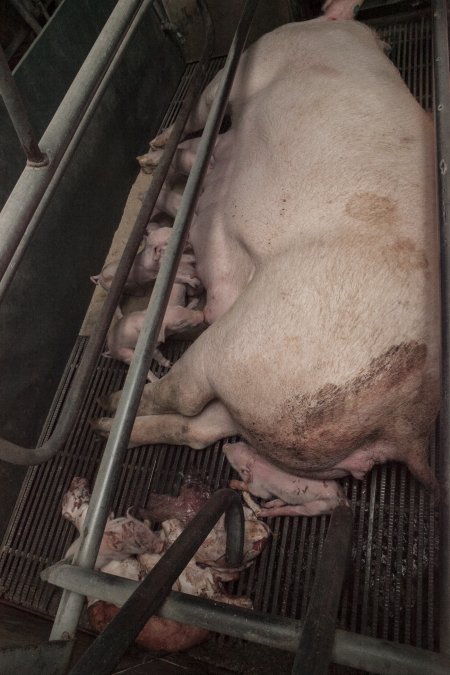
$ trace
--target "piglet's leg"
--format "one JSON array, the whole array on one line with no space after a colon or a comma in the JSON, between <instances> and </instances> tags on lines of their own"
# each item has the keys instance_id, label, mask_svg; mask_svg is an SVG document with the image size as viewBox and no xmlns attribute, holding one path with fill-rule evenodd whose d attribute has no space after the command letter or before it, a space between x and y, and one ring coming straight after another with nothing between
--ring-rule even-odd
<instances>
[{"instance_id":1,"label":"piglet's leg","mask_svg":"<svg viewBox=\"0 0 450 675\"><path fill-rule=\"evenodd\" d=\"M153 355L153 359L160 365L167 368L172 366L172 362L164 356L160 350L159 349L155 349Z\"/></svg>"},{"instance_id":2,"label":"piglet's leg","mask_svg":"<svg viewBox=\"0 0 450 675\"><path fill-rule=\"evenodd\" d=\"M325 515L330 513L340 504L344 502L339 499L319 500L321 499L301 505L292 505L286 504L280 500L274 500L263 505L258 514L258 517L295 516L308 516Z\"/></svg>"}]
</instances>

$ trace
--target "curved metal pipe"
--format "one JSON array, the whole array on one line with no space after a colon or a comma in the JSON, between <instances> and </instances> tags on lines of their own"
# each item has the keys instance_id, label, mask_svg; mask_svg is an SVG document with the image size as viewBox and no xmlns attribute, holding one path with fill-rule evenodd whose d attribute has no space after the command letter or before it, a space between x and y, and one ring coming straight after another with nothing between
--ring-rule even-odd
<instances>
[{"instance_id":1,"label":"curved metal pipe","mask_svg":"<svg viewBox=\"0 0 450 675\"><path fill-rule=\"evenodd\" d=\"M242 560L244 537L244 518L241 498L234 490L223 489L214 493L206 504L188 525L146 577L139 585L106 628L87 650L72 669L69 675L107 675L111 673L128 647L132 644L148 620L159 608L169 594L174 583L224 512L227 532L226 549L226 558L230 567L238 567Z\"/></svg>"},{"instance_id":2,"label":"curved metal pipe","mask_svg":"<svg viewBox=\"0 0 450 675\"><path fill-rule=\"evenodd\" d=\"M120 261L119 266L95 327L82 358L64 404L60 417L51 437L42 446L35 448L25 448L0 437L0 460L21 465L35 465L43 463L55 455L64 445L72 429L77 414L85 396L96 364L102 350L108 329L121 296L124 285L140 245L147 224L183 133L186 122L203 85L213 48L214 40L211 21L202 2L198 2L205 26L206 38L205 46L201 59L196 68L189 92L184 101L159 164L153 175L152 181L146 194Z\"/></svg>"}]
</instances>

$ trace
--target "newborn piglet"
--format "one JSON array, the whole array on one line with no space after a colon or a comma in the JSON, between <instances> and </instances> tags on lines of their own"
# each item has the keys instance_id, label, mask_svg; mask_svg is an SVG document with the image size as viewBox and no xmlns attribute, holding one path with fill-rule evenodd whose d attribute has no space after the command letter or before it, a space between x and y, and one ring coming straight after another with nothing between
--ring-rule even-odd
<instances>
[{"instance_id":1,"label":"newborn piglet","mask_svg":"<svg viewBox=\"0 0 450 675\"><path fill-rule=\"evenodd\" d=\"M201 324L204 320L203 311L194 308L198 305L198 298L193 298L186 307L186 286L182 283L175 283L170 296L169 301L158 338L158 345L164 343L167 336ZM122 316L109 330L107 338L108 351L104 354L122 361L129 365L133 357L135 348L145 319L146 311L136 311ZM154 359L161 365L165 367L171 367L171 362L156 348L154 354ZM149 373L148 378L152 380L152 373Z\"/></svg>"},{"instance_id":2,"label":"newborn piglet","mask_svg":"<svg viewBox=\"0 0 450 675\"><path fill-rule=\"evenodd\" d=\"M110 514L103 536L95 566L95 569L99 569L113 560L124 560L130 556L146 552L161 552L164 546L164 541L150 529L148 525L135 518L128 511L126 517L114 518L114 513ZM72 481L68 491L63 497L62 506L62 516L72 522L80 533L84 523L90 499L90 491L86 479L75 477ZM80 538L77 538L71 545L66 553L66 559L76 554L79 548Z\"/></svg>"},{"instance_id":3,"label":"newborn piglet","mask_svg":"<svg viewBox=\"0 0 450 675\"><path fill-rule=\"evenodd\" d=\"M161 261L168 244L172 231L172 227L155 227L155 223L149 225L144 248L137 254L124 287L124 292L129 295L138 296L145 295L151 283L155 280L160 268ZM201 283L196 274L195 260L190 243L186 243L181 259L175 282L187 284L195 290L195 294L200 294L203 289ZM96 285L100 285L105 291L109 290L118 268L120 261L114 261L107 264L99 275L92 276L91 279Z\"/></svg>"},{"instance_id":4,"label":"newborn piglet","mask_svg":"<svg viewBox=\"0 0 450 675\"><path fill-rule=\"evenodd\" d=\"M341 487L335 480L313 480L297 476L283 471L264 459L244 441L232 444L225 444L222 450L232 466L240 475L243 480L231 480L229 486L234 489L247 491L256 496L268 500L255 514L260 517L266 517L290 515L299 515L310 516L328 514L340 504L349 504Z\"/></svg>"}]
</instances>

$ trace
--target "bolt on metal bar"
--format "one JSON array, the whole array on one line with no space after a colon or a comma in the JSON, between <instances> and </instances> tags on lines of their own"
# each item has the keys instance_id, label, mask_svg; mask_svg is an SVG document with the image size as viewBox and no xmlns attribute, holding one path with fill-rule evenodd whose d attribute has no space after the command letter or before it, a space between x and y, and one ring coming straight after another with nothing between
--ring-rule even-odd
<instances>
[{"instance_id":1,"label":"bolt on metal bar","mask_svg":"<svg viewBox=\"0 0 450 675\"><path fill-rule=\"evenodd\" d=\"M160 607L171 590L172 586L224 512L227 532L226 547L226 560L229 567L238 567L242 561L244 537L244 518L241 497L231 489L222 489L213 494L207 503L187 526L121 608L119 612L71 670L69 675L109 675L113 670L127 649L134 641L148 620Z\"/></svg>"},{"instance_id":2,"label":"bolt on metal bar","mask_svg":"<svg viewBox=\"0 0 450 675\"><path fill-rule=\"evenodd\" d=\"M278 616L269 616L262 612L238 608L172 590L156 613L159 616L270 647L296 653L302 633L303 626L302 622ZM408 645L383 640L338 629L335 634L332 656L333 663L379 675L429 675L447 675L450 671L450 657ZM41 573L42 578L59 587L78 592L118 606L123 606L138 586L138 582L108 574L80 568L63 562L48 568Z\"/></svg>"},{"instance_id":3,"label":"bolt on metal bar","mask_svg":"<svg viewBox=\"0 0 450 675\"><path fill-rule=\"evenodd\" d=\"M292 675L327 675L331 659L336 627L337 615L344 580L350 558L352 531L352 512L350 507L342 505L337 507L332 513L319 564L316 573L306 616L303 626L302 634L292 670Z\"/></svg>"},{"instance_id":4,"label":"bolt on metal bar","mask_svg":"<svg viewBox=\"0 0 450 675\"><path fill-rule=\"evenodd\" d=\"M122 292L125 283L139 247L149 218L155 206L158 195L163 184L182 134L191 109L200 91L207 73L207 65L213 49L213 36L207 39L204 52L196 68L189 92L185 98L171 135L151 182L121 258L115 277L102 308L96 325L83 355L56 426L51 436L42 446L35 448L25 448L0 437L0 459L16 464L35 465L47 461L61 449L68 438L89 385L93 370L103 347L107 332ZM136 14L137 22L154 0L144 0L141 13ZM210 18L203 13L207 34L209 35ZM63 172L54 175L55 181L59 181ZM88 114L93 114L95 107L92 101L93 108L88 110ZM43 199L47 201L47 193ZM13 262L18 263L14 257Z\"/></svg>"},{"instance_id":5,"label":"bolt on metal bar","mask_svg":"<svg viewBox=\"0 0 450 675\"><path fill-rule=\"evenodd\" d=\"M207 71L207 64L212 54L214 42L213 27L206 4L201 0L196 0L205 26L205 47L200 61L197 65L190 91L185 99L149 188L126 246L100 316L97 329L89 341L85 354L98 356L107 330L141 241L145 227L152 212L193 104L199 93ZM116 413L115 423L129 427L118 441L116 432L112 432L105 449L96 479L76 561L81 567L93 567L107 518L107 513L117 482L131 429L146 377L141 368L136 380L137 362L140 366L140 356L132 361L125 383L125 390L133 381L134 393L134 409L123 408ZM75 632L84 599L80 594L64 592L62 596L51 634L51 639L68 638ZM85 379L79 384L74 382L68 396L76 386L79 394L78 405L82 401L80 392L85 392L91 376L87 366L91 361L83 358L78 374ZM158 278L166 265L172 268L174 278L178 262L167 250ZM135 352L140 355L145 348L145 342L142 338L143 330ZM148 370L153 351L147 350ZM152 295L153 301L157 292L157 279ZM67 416L71 414L75 405L72 401ZM166 305L171 289L167 289ZM160 322L165 309L164 305L161 310ZM102 342L100 327L104 327ZM122 395L121 405L126 400ZM171 241L176 237L173 231ZM104 321L105 315L109 321Z\"/></svg>"},{"instance_id":6,"label":"bolt on metal bar","mask_svg":"<svg viewBox=\"0 0 450 675\"><path fill-rule=\"evenodd\" d=\"M0 94L3 100L9 116L26 156L28 165L36 168L44 166L48 164L48 158L41 151L21 96L9 67L7 60L2 48L0 46Z\"/></svg>"},{"instance_id":7,"label":"bolt on metal bar","mask_svg":"<svg viewBox=\"0 0 450 675\"><path fill-rule=\"evenodd\" d=\"M119 0L53 117L40 141L40 149L47 154L49 163L38 172L31 167L26 167L17 182L0 214L0 278L2 277L42 197L48 188L49 184L74 133L102 78L140 5L143 0Z\"/></svg>"},{"instance_id":8,"label":"bolt on metal bar","mask_svg":"<svg viewBox=\"0 0 450 675\"><path fill-rule=\"evenodd\" d=\"M433 26L433 94L436 146L437 184L437 206L440 236L441 309L442 319L441 329L442 359L440 423L439 434L440 453L439 451L441 498L440 578L440 604L439 611L440 633L440 650L450 655L450 333L450 170L450 109L448 32L446 0L432 0Z\"/></svg>"}]
</instances>

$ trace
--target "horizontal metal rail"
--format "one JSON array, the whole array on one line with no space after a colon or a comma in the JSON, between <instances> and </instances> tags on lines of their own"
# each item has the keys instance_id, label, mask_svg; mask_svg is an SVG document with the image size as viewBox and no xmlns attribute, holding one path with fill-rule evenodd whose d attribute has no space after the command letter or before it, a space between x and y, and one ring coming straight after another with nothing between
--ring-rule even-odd
<instances>
[{"instance_id":1,"label":"horizontal metal rail","mask_svg":"<svg viewBox=\"0 0 450 675\"><path fill-rule=\"evenodd\" d=\"M36 136L29 120L27 112L21 96L9 67L7 59L1 47L0 48L0 93L10 118L26 156L28 165L36 167L41 167L48 164L48 159L40 150Z\"/></svg>"},{"instance_id":2,"label":"horizontal metal rail","mask_svg":"<svg viewBox=\"0 0 450 675\"><path fill-rule=\"evenodd\" d=\"M124 285L142 240L145 229L181 138L192 107L200 92L207 72L207 65L213 49L213 37L210 31L210 20L203 9L201 10L208 36L203 54L198 64L188 93L183 103L172 132L158 166L154 173L149 187L123 253L109 292L106 297L99 316L68 393L57 424L51 436L42 446L35 448L25 448L5 439L0 439L0 459L16 464L35 465L46 461L62 449L71 431L83 400L85 396L96 364L103 347L107 332L123 290ZM155 0L145 0L147 6Z\"/></svg>"},{"instance_id":3,"label":"horizontal metal rail","mask_svg":"<svg viewBox=\"0 0 450 675\"><path fill-rule=\"evenodd\" d=\"M442 357L441 398L439 440L439 478L441 490L440 508L441 512L440 555L440 591L439 602L440 650L450 655L450 428L450 247L450 110L447 5L446 0L432 0L433 20L433 77L434 81L433 102L435 122L437 178L437 206L440 236L441 308L442 317L441 330ZM430 238L435 233L430 232Z\"/></svg>"},{"instance_id":4,"label":"horizontal metal rail","mask_svg":"<svg viewBox=\"0 0 450 675\"><path fill-rule=\"evenodd\" d=\"M302 633L303 626L302 622L275 616L268 617L266 613L242 609L178 592L172 591L156 613L159 616L270 647L296 653ZM359 669L375 674L384 675L388 673L398 675L447 675L450 671L450 657L411 646L378 639L338 629L335 633L332 661L343 666ZM59 587L120 606L124 604L138 587L138 583L124 578L80 568L63 562L48 568L41 573L42 578Z\"/></svg>"},{"instance_id":5,"label":"horizontal metal rail","mask_svg":"<svg viewBox=\"0 0 450 675\"><path fill-rule=\"evenodd\" d=\"M70 675L109 675L113 670L126 650L134 641L151 616L158 610L171 590L173 584L193 557L222 514L225 513L226 540L226 562L231 567L239 567L242 561L244 538L244 517L241 497L234 490L222 489L213 494L206 505L201 509L142 582L137 587L118 613L70 671Z\"/></svg>"},{"instance_id":6,"label":"horizontal metal rail","mask_svg":"<svg viewBox=\"0 0 450 675\"><path fill-rule=\"evenodd\" d=\"M292 675L327 675L332 654L339 604L343 586L350 559L353 525L352 512L350 506L340 505L332 512L320 559L315 575L313 587L293 668Z\"/></svg>"}]
</instances>

